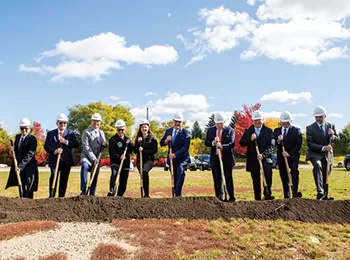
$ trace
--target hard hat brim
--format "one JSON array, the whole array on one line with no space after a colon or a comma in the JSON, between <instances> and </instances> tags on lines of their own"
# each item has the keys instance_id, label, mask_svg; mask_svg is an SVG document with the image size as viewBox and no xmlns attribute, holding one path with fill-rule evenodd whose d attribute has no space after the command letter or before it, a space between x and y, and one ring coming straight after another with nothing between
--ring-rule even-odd
<instances>
[{"instance_id":1,"label":"hard hat brim","mask_svg":"<svg viewBox=\"0 0 350 260\"><path fill-rule=\"evenodd\" d=\"M216 123L224 123L226 121L221 120L223 121L219 120L221 121L213 121Z\"/></svg>"}]
</instances>

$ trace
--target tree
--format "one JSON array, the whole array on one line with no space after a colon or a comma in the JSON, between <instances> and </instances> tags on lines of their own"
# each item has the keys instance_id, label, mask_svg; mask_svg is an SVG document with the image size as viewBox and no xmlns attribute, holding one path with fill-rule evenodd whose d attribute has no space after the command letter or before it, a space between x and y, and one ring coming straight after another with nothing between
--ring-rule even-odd
<instances>
[{"instance_id":1,"label":"tree","mask_svg":"<svg viewBox=\"0 0 350 260\"><path fill-rule=\"evenodd\" d=\"M231 120L229 126L233 129L235 129L236 119L235 114L233 114L231 118Z\"/></svg>"},{"instance_id":2,"label":"tree","mask_svg":"<svg viewBox=\"0 0 350 260\"><path fill-rule=\"evenodd\" d=\"M278 128L280 125L280 119L278 118L267 118L264 122L264 124L273 130L276 128Z\"/></svg>"},{"instance_id":3,"label":"tree","mask_svg":"<svg viewBox=\"0 0 350 260\"><path fill-rule=\"evenodd\" d=\"M42 129L41 124L37 122L33 122L33 126L31 132L32 135L36 137L37 141L37 147L35 155L36 160L38 165L45 165L46 163L47 158L47 154L44 148L45 139L46 137L45 131L46 130Z\"/></svg>"},{"instance_id":4,"label":"tree","mask_svg":"<svg viewBox=\"0 0 350 260\"><path fill-rule=\"evenodd\" d=\"M209 128L215 126L215 116L213 112L209 118L209 120L207 124L206 123L206 128Z\"/></svg>"},{"instance_id":5,"label":"tree","mask_svg":"<svg viewBox=\"0 0 350 260\"><path fill-rule=\"evenodd\" d=\"M258 104L247 106L249 105L243 105L243 110L241 111L235 111L234 115L236 119L235 130L235 142L234 151L238 154L243 156L246 152L246 147L241 147L239 143L240 140L246 128L249 128L252 124L253 122L252 117L252 113L256 110L258 110L261 106L261 104L257 103Z\"/></svg>"},{"instance_id":6,"label":"tree","mask_svg":"<svg viewBox=\"0 0 350 260\"><path fill-rule=\"evenodd\" d=\"M350 124L349 122L339 134L340 141L336 143L333 146L335 155L345 155L350 153Z\"/></svg>"},{"instance_id":7,"label":"tree","mask_svg":"<svg viewBox=\"0 0 350 260\"><path fill-rule=\"evenodd\" d=\"M10 165L12 160L11 161L10 152L10 137L6 130L4 129L0 126L0 163Z\"/></svg>"},{"instance_id":8,"label":"tree","mask_svg":"<svg viewBox=\"0 0 350 260\"><path fill-rule=\"evenodd\" d=\"M68 127L74 130L76 130L82 135L85 130L91 126L91 118L92 114L97 113L101 114L102 118L100 129L104 131L107 142L112 136L116 134L115 122L120 119L124 120L126 124L126 135L130 136L132 124L134 126L135 120L131 113L130 108L125 107L119 104L114 106L112 105L103 104L102 102L92 102L87 105L82 105L78 104L68 109L70 114L68 116L69 120ZM104 149L103 156L108 156L108 149ZM81 152L82 149L81 144L77 151Z\"/></svg>"},{"instance_id":9,"label":"tree","mask_svg":"<svg viewBox=\"0 0 350 260\"><path fill-rule=\"evenodd\" d=\"M193 155L193 157L199 154L205 154L210 152L210 148L205 146L205 144L203 140L199 138L195 138L191 140L189 152L192 157Z\"/></svg>"},{"instance_id":10,"label":"tree","mask_svg":"<svg viewBox=\"0 0 350 260\"><path fill-rule=\"evenodd\" d=\"M193 125L192 130L192 139L199 138L200 140L203 136L203 133L197 120L196 120Z\"/></svg>"}]
</instances>

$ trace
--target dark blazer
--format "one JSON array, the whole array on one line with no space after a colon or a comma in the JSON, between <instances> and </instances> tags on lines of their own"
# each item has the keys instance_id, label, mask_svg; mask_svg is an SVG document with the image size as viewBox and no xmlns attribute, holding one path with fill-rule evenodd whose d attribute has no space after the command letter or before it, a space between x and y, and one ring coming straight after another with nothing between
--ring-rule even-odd
<instances>
[{"instance_id":1,"label":"dark blazer","mask_svg":"<svg viewBox=\"0 0 350 260\"><path fill-rule=\"evenodd\" d=\"M155 157L153 156L157 153L158 149L158 143L156 137L152 135L148 135L142 140L141 144L143 148L142 153L142 158L144 162L150 160L154 161ZM139 152L140 142L136 142L134 146L134 152L136 153L137 157L137 161L139 161L139 157L140 153Z\"/></svg>"},{"instance_id":2,"label":"dark blazer","mask_svg":"<svg viewBox=\"0 0 350 260\"><path fill-rule=\"evenodd\" d=\"M223 147L222 151L223 159L223 163L226 165L230 165L234 166L234 156L233 152L235 136L234 134L234 130L230 127L225 126L222 130L221 141L221 143ZM213 167L214 161L214 159L216 155L216 146L213 146L212 144L216 136L217 129L215 126L209 128L206 135L205 144L207 147L211 147L210 158L210 162Z\"/></svg>"},{"instance_id":3,"label":"dark blazer","mask_svg":"<svg viewBox=\"0 0 350 260\"><path fill-rule=\"evenodd\" d=\"M15 139L14 148L14 153L15 151L18 167L21 171L21 175L30 176L34 174L34 183L31 191L37 191L38 187L38 169L37 162L35 158L35 154L37 146L37 140L34 136L29 133L24 140L22 144L20 149L18 149L18 145L21 137L21 134L16 135ZM14 165L14 161L12 163L7 184L5 189L14 186L18 186L18 182Z\"/></svg>"},{"instance_id":4,"label":"dark blazer","mask_svg":"<svg viewBox=\"0 0 350 260\"><path fill-rule=\"evenodd\" d=\"M254 124L252 126L246 129L240 141L240 146L247 147L246 158L246 170L249 172L256 172L260 170L255 146L255 142L250 140L251 136L255 131ZM259 136L257 140L260 153L262 154L264 158L263 163L264 165L268 164L267 158L271 159L271 155L274 147L272 140L273 140L273 134L272 129L264 125L263 125Z\"/></svg>"},{"instance_id":5,"label":"dark blazer","mask_svg":"<svg viewBox=\"0 0 350 260\"><path fill-rule=\"evenodd\" d=\"M125 136L123 140L117 135L119 134L116 134L110 138L108 149L109 147L110 161L110 165L117 165L119 166L121 161L120 156L123 154L126 147L126 141L128 140L130 141L128 145L126 154L125 159L123 163L123 168L128 168L129 170L130 164L130 155L134 150L133 144L131 140L128 136Z\"/></svg>"},{"instance_id":6,"label":"dark blazer","mask_svg":"<svg viewBox=\"0 0 350 260\"><path fill-rule=\"evenodd\" d=\"M69 129L66 128L63 133L63 139L64 137L68 141L68 145L62 144L60 144L59 137L58 129L54 129L54 130L48 132L46 138L44 146L45 151L48 153L48 163L50 167L54 167L56 166L57 158L58 155L53 153L55 150L61 147L63 149L63 153L61 154L61 158L63 158L63 160L67 167L70 167L75 165L73 152L72 153L72 148L77 148L79 145L76 134L73 130Z\"/></svg>"},{"instance_id":7,"label":"dark blazer","mask_svg":"<svg viewBox=\"0 0 350 260\"><path fill-rule=\"evenodd\" d=\"M178 163L185 162L185 161L189 162L190 158L188 150L189 150L191 137L189 131L183 128L181 128L177 134L177 135L173 145L172 143L172 152L176 154L176 158L174 160L175 164L177 161ZM164 135L160 142L161 147L162 146L166 146L165 141L165 140L168 135L172 135L173 131L173 128L167 128ZM169 149L168 151L168 156L169 154ZM169 162L169 157L168 160Z\"/></svg>"},{"instance_id":8,"label":"dark blazer","mask_svg":"<svg viewBox=\"0 0 350 260\"><path fill-rule=\"evenodd\" d=\"M306 129L308 150L306 156L306 160L314 159L319 160L323 158L323 157L327 155L327 152L322 152L322 147L325 146L329 145L330 135L328 135L328 131L330 128L333 129L334 133L335 133L332 139L332 142L336 142L339 141L339 137L336 132L335 127L335 126L327 122L325 123L326 127L326 136L323 134L320 128L316 122L306 127ZM331 162L333 162L333 154L331 154Z\"/></svg>"},{"instance_id":9,"label":"dark blazer","mask_svg":"<svg viewBox=\"0 0 350 260\"><path fill-rule=\"evenodd\" d=\"M290 156L289 160L294 160L298 161L300 157L300 151L302 144L302 134L300 129L296 127L291 125L288 130L287 135L283 142L286 152L288 152ZM274 129L274 137L275 143L277 146L277 160L278 164L282 159L283 161L282 148L282 143L279 144L277 143L279 135L283 135L282 131L282 127L281 127Z\"/></svg>"}]
</instances>

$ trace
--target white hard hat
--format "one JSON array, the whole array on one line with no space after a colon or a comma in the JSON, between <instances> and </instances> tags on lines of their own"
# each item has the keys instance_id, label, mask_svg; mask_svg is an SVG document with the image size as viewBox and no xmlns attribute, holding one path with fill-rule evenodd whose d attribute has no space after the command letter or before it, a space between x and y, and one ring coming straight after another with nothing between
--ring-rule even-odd
<instances>
[{"instance_id":1,"label":"white hard hat","mask_svg":"<svg viewBox=\"0 0 350 260\"><path fill-rule=\"evenodd\" d=\"M98 113L94 113L91 118L91 120L102 121L102 118L100 114Z\"/></svg>"},{"instance_id":2,"label":"white hard hat","mask_svg":"<svg viewBox=\"0 0 350 260\"><path fill-rule=\"evenodd\" d=\"M115 125L116 128L125 127L126 127L126 125L124 121L122 120L118 120Z\"/></svg>"},{"instance_id":3,"label":"white hard hat","mask_svg":"<svg viewBox=\"0 0 350 260\"><path fill-rule=\"evenodd\" d=\"M214 116L214 122L217 123L224 123L225 122L223 117L222 114L218 112L218 114L217 112Z\"/></svg>"},{"instance_id":4,"label":"white hard hat","mask_svg":"<svg viewBox=\"0 0 350 260\"><path fill-rule=\"evenodd\" d=\"M327 113L325 108L323 106L319 106L315 108L313 114L315 116L322 116L327 114L325 113Z\"/></svg>"},{"instance_id":5,"label":"white hard hat","mask_svg":"<svg viewBox=\"0 0 350 260\"><path fill-rule=\"evenodd\" d=\"M31 124L30 120L26 118L22 118L19 123L19 126L22 127L31 126Z\"/></svg>"},{"instance_id":6,"label":"white hard hat","mask_svg":"<svg viewBox=\"0 0 350 260\"><path fill-rule=\"evenodd\" d=\"M139 124L139 126L143 125L144 124L150 125L149 121L146 119L142 119Z\"/></svg>"},{"instance_id":7,"label":"white hard hat","mask_svg":"<svg viewBox=\"0 0 350 260\"><path fill-rule=\"evenodd\" d=\"M68 120L67 116L63 113L61 113L57 115L57 121L60 121L67 122Z\"/></svg>"},{"instance_id":8,"label":"white hard hat","mask_svg":"<svg viewBox=\"0 0 350 260\"><path fill-rule=\"evenodd\" d=\"M182 122L183 120L183 115L181 113L177 113L173 116L173 120L175 121L179 121Z\"/></svg>"},{"instance_id":9,"label":"white hard hat","mask_svg":"<svg viewBox=\"0 0 350 260\"><path fill-rule=\"evenodd\" d=\"M257 110L253 112L252 115L252 120L258 120L263 118L262 115L262 113L258 110Z\"/></svg>"},{"instance_id":10,"label":"white hard hat","mask_svg":"<svg viewBox=\"0 0 350 260\"><path fill-rule=\"evenodd\" d=\"M280 121L283 122L291 122L293 119L291 113L287 111L285 111L281 113L280 117Z\"/></svg>"}]
</instances>

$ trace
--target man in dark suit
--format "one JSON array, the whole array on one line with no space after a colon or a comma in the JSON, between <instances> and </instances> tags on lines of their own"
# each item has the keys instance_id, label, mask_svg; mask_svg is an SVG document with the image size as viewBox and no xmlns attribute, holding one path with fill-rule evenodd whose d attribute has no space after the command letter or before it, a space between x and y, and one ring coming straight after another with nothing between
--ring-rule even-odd
<instances>
[{"instance_id":1,"label":"man in dark suit","mask_svg":"<svg viewBox=\"0 0 350 260\"><path fill-rule=\"evenodd\" d=\"M219 159L219 152L221 152L224 171L224 176L226 184L226 188L228 193L230 202L235 202L234 191L234 187L232 173L232 169L234 165L233 146L234 148L234 130L230 127L224 126L224 118L220 113L216 113L214 119L216 126L209 128L206 135L205 144L207 147L211 147L210 160L212 170L212 174L214 183L215 195L219 200L223 200L224 191L222 185L223 181L222 176Z\"/></svg>"},{"instance_id":2,"label":"man in dark suit","mask_svg":"<svg viewBox=\"0 0 350 260\"><path fill-rule=\"evenodd\" d=\"M15 153L18 165L16 169L13 161L12 163L7 184L5 189L14 186L19 186L16 171L19 172L22 184L23 193L23 197L32 199L34 195L34 192L38 190L38 170L37 163L35 158L35 154L37 146L37 140L34 136L30 134L30 129L31 123L29 119L23 118L20 122L20 128L21 134L16 135L14 146L11 151Z\"/></svg>"},{"instance_id":3,"label":"man in dark suit","mask_svg":"<svg viewBox=\"0 0 350 260\"><path fill-rule=\"evenodd\" d=\"M189 152L188 152L190 145L190 139L191 137L189 131L183 128L182 127L183 115L179 113L173 116L173 127L166 129L165 133L163 137L160 142L160 146L166 146L170 144L172 148L172 154L169 149L167 160L170 166L170 159L173 159L175 197L182 197L182 188L184 183L185 177L185 171L186 167L190 160Z\"/></svg>"},{"instance_id":4,"label":"man in dark suit","mask_svg":"<svg viewBox=\"0 0 350 260\"><path fill-rule=\"evenodd\" d=\"M277 162L279 166L279 171L283 187L284 194L284 198L291 198L290 190L290 186L288 173L287 168L284 157L288 158L287 159L291 174L292 180L293 193L293 197L300 197L300 193L298 192L299 178L299 172L298 167L299 165L300 151L302 144L302 134L300 129L296 127L291 125L292 121L292 115L287 111L281 113L280 120L282 126L275 129L274 132L274 139L277 144ZM284 153L282 148L283 146L285 151Z\"/></svg>"},{"instance_id":5,"label":"man in dark suit","mask_svg":"<svg viewBox=\"0 0 350 260\"><path fill-rule=\"evenodd\" d=\"M264 189L264 200L271 200L275 198L272 195L271 189L272 183L272 165L271 154L273 150L274 146L273 139L273 133L271 129L263 124L261 112L257 110L252 113L253 125L247 129L245 131L240 141L240 146L247 147L246 158L246 171L250 172L252 177L254 190L255 200L261 200L261 184L259 160L262 161L264 173L267 185ZM256 147L256 143L258 144L259 154L257 154Z\"/></svg>"},{"instance_id":6,"label":"man in dark suit","mask_svg":"<svg viewBox=\"0 0 350 260\"><path fill-rule=\"evenodd\" d=\"M71 168L71 167L75 165L73 151L72 153L72 148L77 148L79 145L76 134L73 130L66 128L68 119L65 114L62 113L57 116L56 124L58 128L48 132L47 135L44 146L44 148L48 154L49 158L49 165L51 172L49 183L49 197L55 197L58 175L60 174L60 179L58 195L60 197L64 197L66 192L68 180ZM61 154L61 158L59 162L59 166L55 182L55 186L52 191L52 186L54 179L54 173L57 161L58 154Z\"/></svg>"},{"instance_id":7,"label":"man in dark suit","mask_svg":"<svg viewBox=\"0 0 350 260\"><path fill-rule=\"evenodd\" d=\"M310 160L313 166L313 170L314 178L317 190L317 200L327 200L328 198L327 190L325 190L326 185L327 167L327 156L330 151L330 171L332 170L333 164L333 153L331 143L339 141L339 138L335 130L335 126L325 121L326 117L326 111L324 107L320 106L314 109L315 122L306 128L307 138L308 152L307 150L306 160Z\"/></svg>"}]
</instances>

